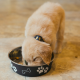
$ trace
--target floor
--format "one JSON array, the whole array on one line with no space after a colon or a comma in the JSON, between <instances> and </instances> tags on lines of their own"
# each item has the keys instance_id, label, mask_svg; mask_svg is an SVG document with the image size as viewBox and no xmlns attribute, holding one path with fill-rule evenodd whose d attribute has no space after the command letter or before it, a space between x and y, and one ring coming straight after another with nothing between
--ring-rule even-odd
<instances>
[{"instance_id":1,"label":"floor","mask_svg":"<svg viewBox=\"0 0 80 80\"><path fill-rule=\"evenodd\" d=\"M0 80L33 80L80 80L80 0L33 0L35 1L31 0L0 0ZM17 74L13 72L10 66L10 62L8 58L8 52L14 48L22 45L24 38L25 38L24 33L25 27L27 20L34 11L41 5L45 2L47 2L48 1L56 2L60 3L63 7L65 11L66 15L66 22L64 40L63 49L61 53L61 54L58 55L58 57L55 62L55 69L53 69L54 65L52 65L51 71L45 75L44 76L36 77L31 77L33 78L28 77L24 77Z\"/></svg>"}]
</instances>

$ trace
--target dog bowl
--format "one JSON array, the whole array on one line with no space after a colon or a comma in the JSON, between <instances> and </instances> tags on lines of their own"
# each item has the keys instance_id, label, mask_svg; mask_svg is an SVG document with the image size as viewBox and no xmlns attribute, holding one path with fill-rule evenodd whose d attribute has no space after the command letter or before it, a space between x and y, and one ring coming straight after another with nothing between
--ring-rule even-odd
<instances>
[{"instance_id":1,"label":"dog bowl","mask_svg":"<svg viewBox=\"0 0 80 80\"><path fill-rule=\"evenodd\" d=\"M49 65L43 64L45 65L39 66L26 66L28 65L25 66L18 63L22 62L22 53L21 55L22 51L21 52L22 48L23 47L18 47L9 52L9 56L8 54L10 61L12 70L16 73L17 73L23 76L34 77L43 75L49 72L50 71L53 60L54 56L52 52L52 59Z\"/></svg>"}]
</instances>

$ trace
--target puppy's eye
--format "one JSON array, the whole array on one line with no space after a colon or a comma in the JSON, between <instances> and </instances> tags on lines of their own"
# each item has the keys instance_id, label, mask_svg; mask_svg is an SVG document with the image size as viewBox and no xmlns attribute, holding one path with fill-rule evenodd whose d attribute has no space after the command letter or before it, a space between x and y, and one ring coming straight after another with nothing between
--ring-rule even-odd
<instances>
[{"instance_id":1,"label":"puppy's eye","mask_svg":"<svg viewBox=\"0 0 80 80\"><path fill-rule=\"evenodd\" d=\"M38 62L42 61L42 59L43 58L37 57L32 60Z\"/></svg>"}]
</instances>

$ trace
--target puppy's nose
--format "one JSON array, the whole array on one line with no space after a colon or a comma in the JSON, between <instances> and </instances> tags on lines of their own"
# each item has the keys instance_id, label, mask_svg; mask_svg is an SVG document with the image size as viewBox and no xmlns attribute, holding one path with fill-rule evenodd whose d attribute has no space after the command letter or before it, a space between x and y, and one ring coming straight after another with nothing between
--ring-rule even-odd
<instances>
[{"instance_id":1,"label":"puppy's nose","mask_svg":"<svg viewBox=\"0 0 80 80\"><path fill-rule=\"evenodd\" d=\"M28 65L28 63L25 59L25 64Z\"/></svg>"}]
</instances>

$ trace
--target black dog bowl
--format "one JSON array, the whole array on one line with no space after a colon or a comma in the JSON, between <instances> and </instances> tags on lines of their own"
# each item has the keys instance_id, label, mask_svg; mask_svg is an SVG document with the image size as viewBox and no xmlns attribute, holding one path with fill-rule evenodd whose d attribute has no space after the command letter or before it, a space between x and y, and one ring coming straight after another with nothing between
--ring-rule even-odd
<instances>
[{"instance_id":1,"label":"black dog bowl","mask_svg":"<svg viewBox=\"0 0 80 80\"><path fill-rule=\"evenodd\" d=\"M43 64L45 65L39 66L26 66L28 65L25 66L18 63L21 62L22 62L22 53L21 55L22 52L21 51L22 47L17 47L19 48L16 48L9 52L9 58L11 63L11 67L13 71L21 75L30 77L34 77L43 75L50 71L53 60L54 56L52 53L52 59L49 65Z\"/></svg>"}]
</instances>

